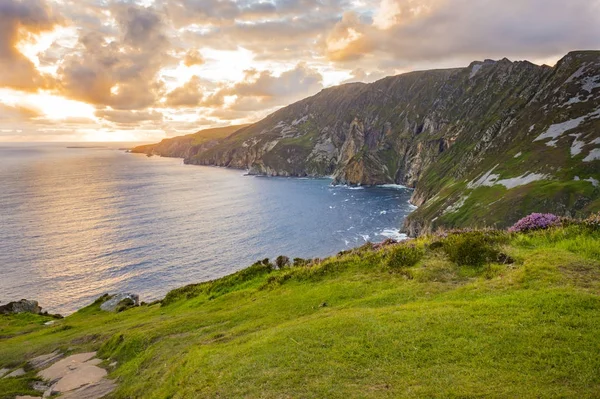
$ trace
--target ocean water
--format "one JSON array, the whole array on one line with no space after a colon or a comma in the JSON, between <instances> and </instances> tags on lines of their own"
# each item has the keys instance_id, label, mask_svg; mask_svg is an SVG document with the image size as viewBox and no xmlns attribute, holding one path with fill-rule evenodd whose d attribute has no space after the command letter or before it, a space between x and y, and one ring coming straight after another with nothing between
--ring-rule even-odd
<instances>
[{"instance_id":1,"label":"ocean water","mask_svg":"<svg viewBox=\"0 0 600 399\"><path fill-rule=\"evenodd\" d=\"M0 144L0 299L2 303L23 298L38 300L45 310L67 314L89 303L102 294L125 291L137 293L144 302L161 298L172 288L220 277L246 267L259 259L281 255L307 258L331 256L341 250L390 238L401 238L398 232L403 220L413 208L408 202L412 191L397 186L368 188L333 187L329 179L273 178L245 176L240 170L184 165L181 159L150 157L117 150L120 145L96 148L69 148L64 144Z\"/></svg>"}]
</instances>

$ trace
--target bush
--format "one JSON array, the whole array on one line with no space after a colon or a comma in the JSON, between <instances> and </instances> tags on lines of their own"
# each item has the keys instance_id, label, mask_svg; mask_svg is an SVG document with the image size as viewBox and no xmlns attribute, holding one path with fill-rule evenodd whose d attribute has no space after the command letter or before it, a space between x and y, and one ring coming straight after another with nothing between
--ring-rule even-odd
<instances>
[{"instance_id":1,"label":"bush","mask_svg":"<svg viewBox=\"0 0 600 399\"><path fill-rule=\"evenodd\" d=\"M493 237L482 232L473 231L450 235L443 241L443 248L450 260L455 263L461 266L472 266L477 267L482 265L487 262L498 259L498 251L496 248L496 241Z\"/></svg>"},{"instance_id":2,"label":"bush","mask_svg":"<svg viewBox=\"0 0 600 399\"><path fill-rule=\"evenodd\" d=\"M600 212L593 214L584 220L583 223L585 226L593 230L600 230Z\"/></svg>"},{"instance_id":3,"label":"bush","mask_svg":"<svg viewBox=\"0 0 600 399\"><path fill-rule=\"evenodd\" d=\"M411 243L403 244L397 245L392 248L388 256L387 262L387 266L393 269L399 269L413 266L419 262L425 254L423 248Z\"/></svg>"},{"instance_id":4,"label":"bush","mask_svg":"<svg viewBox=\"0 0 600 399\"><path fill-rule=\"evenodd\" d=\"M306 260L302 258L294 258L293 261L293 266L296 267L304 266L307 264L307 260Z\"/></svg>"},{"instance_id":5,"label":"bush","mask_svg":"<svg viewBox=\"0 0 600 399\"><path fill-rule=\"evenodd\" d=\"M277 257L275 262L277 266L278 269L282 269L287 266L290 265L290 260L288 257L281 255Z\"/></svg>"},{"instance_id":6,"label":"bush","mask_svg":"<svg viewBox=\"0 0 600 399\"><path fill-rule=\"evenodd\" d=\"M557 226L561 224L561 220L558 216L551 214L533 213L521 219L509 228L509 232L524 232L548 228L553 226Z\"/></svg>"}]
</instances>

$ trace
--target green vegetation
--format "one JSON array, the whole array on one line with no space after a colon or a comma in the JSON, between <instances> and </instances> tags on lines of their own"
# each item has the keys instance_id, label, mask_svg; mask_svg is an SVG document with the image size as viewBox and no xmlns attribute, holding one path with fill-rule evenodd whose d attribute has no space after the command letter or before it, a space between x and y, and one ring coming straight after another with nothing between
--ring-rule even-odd
<instances>
[{"instance_id":1,"label":"green vegetation","mask_svg":"<svg viewBox=\"0 0 600 399\"><path fill-rule=\"evenodd\" d=\"M280 269L266 259L225 278L174 290L161 302L116 313L100 312L99 301L49 326L42 325L48 318L30 315L0 317L0 367L19 367L28 358L58 349L68 352L97 350L106 363L119 362L109 375L120 383L113 398L283 398L549 398L553 397L596 398L600 387L600 231L592 217L585 223L573 222L560 227L524 233L489 231L450 232L423 237L403 244L369 245L322 260L296 260ZM30 393L33 371L21 378L0 380L0 398L13 398L16 393Z\"/></svg>"},{"instance_id":2,"label":"green vegetation","mask_svg":"<svg viewBox=\"0 0 600 399\"><path fill-rule=\"evenodd\" d=\"M424 251L422 247L416 245L412 244L406 245L399 245L395 246L390 252L388 256L387 262L387 266L391 269L400 269L413 266L419 262L424 255Z\"/></svg>"},{"instance_id":3,"label":"green vegetation","mask_svg":"<svg viewBox=\"0 0 600 399\"><path fill-rule=\"evenodd\" d=\"M497 248L498 241L502 238L492 232L476 231L468 232L455 234L451 234L443 241L442 246L449 260L460 266L468 266L479 267L498 258L499 252Z\"/></svg>"},{"instance_id":4,"label":"green vegetation","mask_svg":"<svg viewBox=\"0 0 600 399\"><path fill-rule=\"evenodd\" d=\"M227 127L204 129L192 134L165 139L163 139L160 143L138 146L132 149L132 152L137 153L155 154L167 157L179 157L183 158L196 151L202 145L211 141L223 139L249 125L233 125Z\"/></svg>"}]
</instances>

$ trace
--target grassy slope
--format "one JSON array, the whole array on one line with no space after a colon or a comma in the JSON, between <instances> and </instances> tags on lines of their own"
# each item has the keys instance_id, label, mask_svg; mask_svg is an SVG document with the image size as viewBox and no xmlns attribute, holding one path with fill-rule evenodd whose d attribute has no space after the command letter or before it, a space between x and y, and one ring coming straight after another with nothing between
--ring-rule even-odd
<instances>
[{"instance_id":1,"label":"grassy slope","mask_svg":"<svg viewBox=\"0 0 600 399\"><path fill-rule=\"evenodd\" d=\"M139 153L152 153L152 151L156 151L160 153L167 152L174 146L181 146L185 147L190 146L197 146L212 140L216 140L225 138L242 128L249 125L236 125L224 127L207 129L201 130L195 133L166 139L164 139L159 143L138 146L132 149L132 152Z\"/></svg>"},{"instance_id":2,"label":"grassy slope","mask_svg":"<svg viewBox=\"0 0 600 399\"><path fill-rule=\"evenodd\" d=\"M28 357L59 349L77 351L98 349L103 358L119 361L111 376L120 382L115 398L158 398L227 397L271 398L326 397L335 398L406 397L589 398L598 397L600 385L600 234L574 226L542 232L502 237L501 249L517 261L512 265L488 264L478 268L459 266L449 261L441 249L427 249L425 256L416 266L393 272L386 265L386 250L364 249L331 258L317 265L272 271L258 265L215 282L182 288L171 293L163 305L142 306L116 315L99 312L97 303L49 326L41 325L44 319L29 315L0 317L0 366L16 366ZM31 371L24 379L0 380L0 399L18 392L26 393ZM436 238L420 238L417 245L427 244Z\"/></svg>"}]
</instances>

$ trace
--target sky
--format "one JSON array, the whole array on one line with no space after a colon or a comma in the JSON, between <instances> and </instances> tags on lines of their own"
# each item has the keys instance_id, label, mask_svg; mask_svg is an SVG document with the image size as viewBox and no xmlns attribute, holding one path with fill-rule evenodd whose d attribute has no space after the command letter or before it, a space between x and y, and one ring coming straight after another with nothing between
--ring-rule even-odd
<instances>
[{"instance_id":1,"label":"sky","mask_svg":"<svg viewBox=\"0 0 600 399\"><path fill-rule=\"evenodd\" d=\"M417 70L465 66L476 60L507 58L551 65L571 50L600 49L600 0L0 0L0 141L93 141L154 141L207 128L254 122L286 105L319 92L323 88L354 81L371 82L386 76Z\"/></svg>"}]
</instances>

